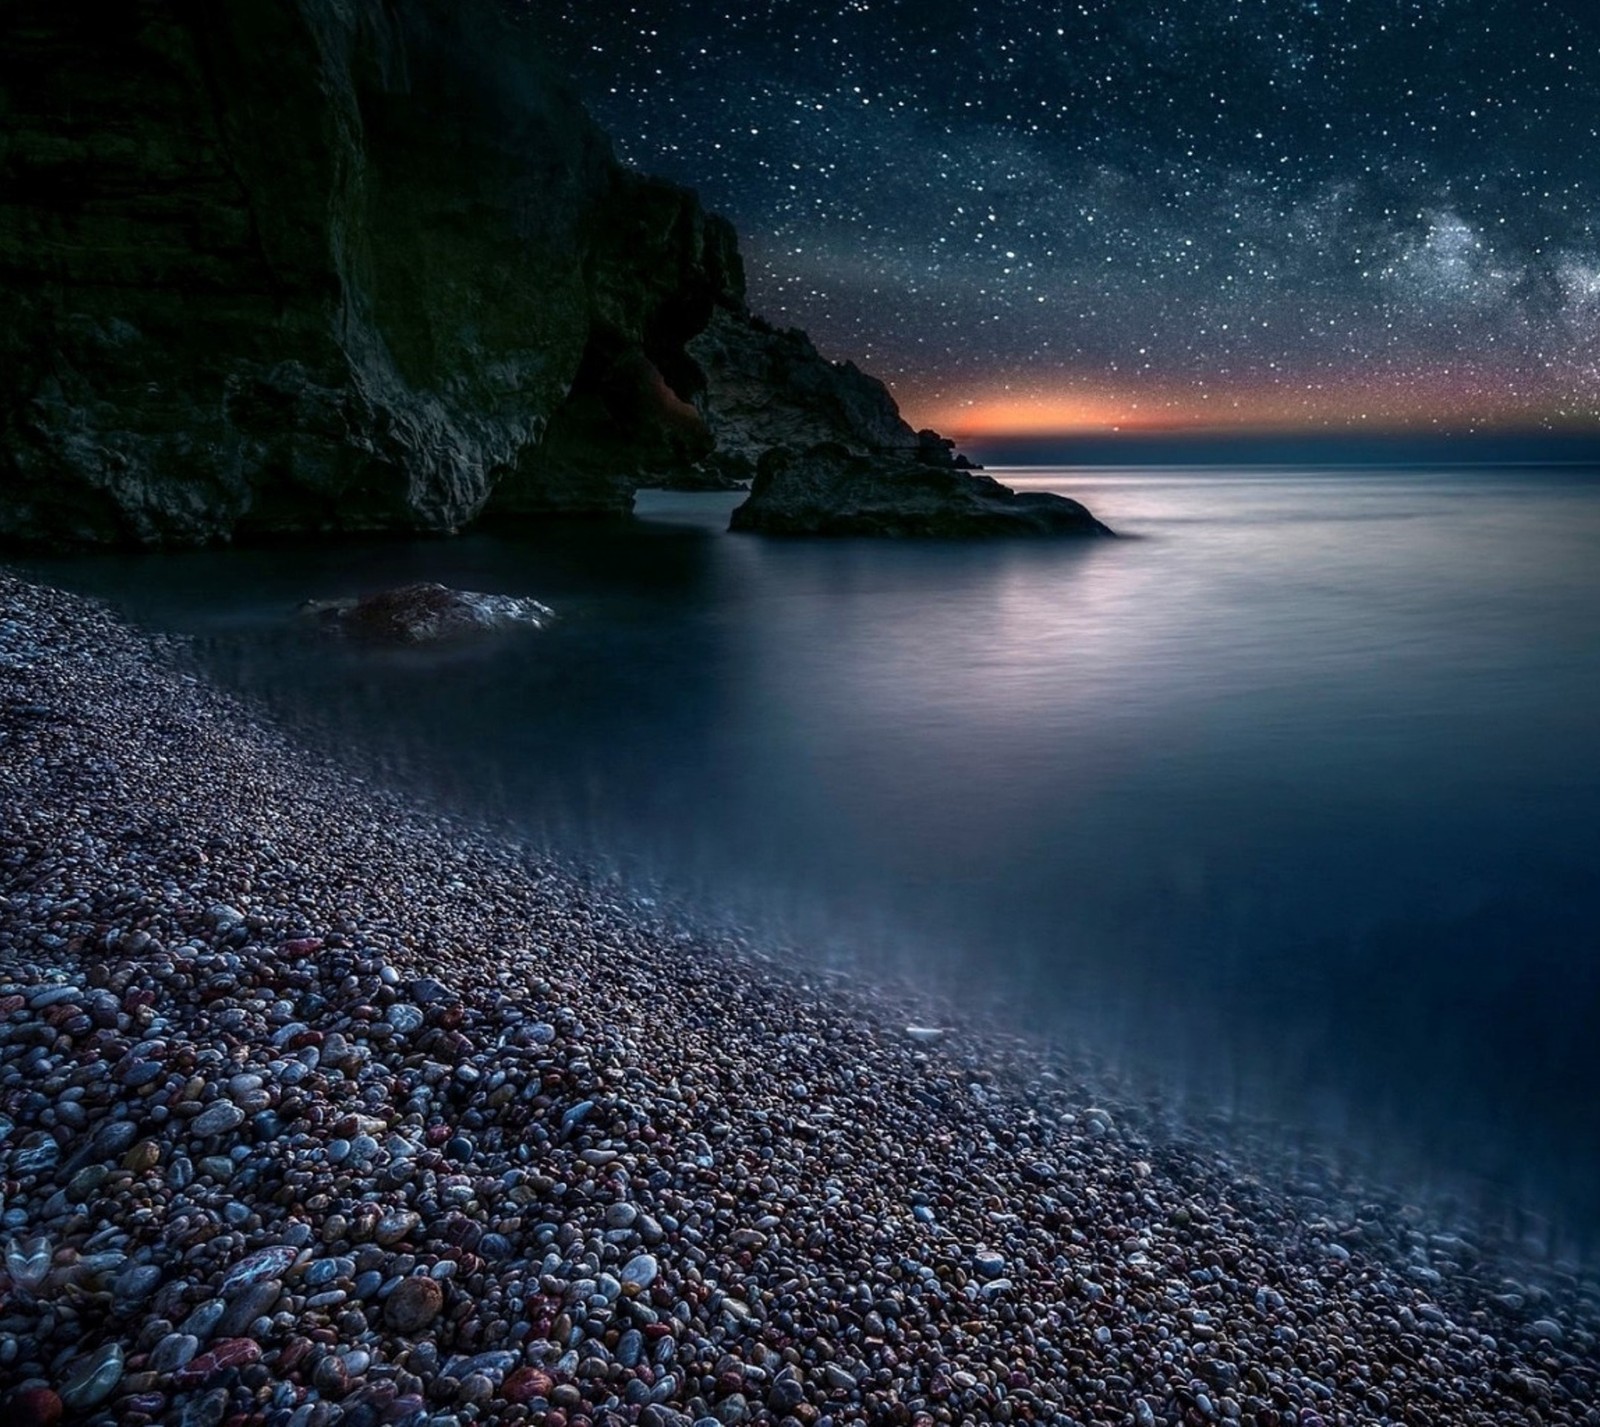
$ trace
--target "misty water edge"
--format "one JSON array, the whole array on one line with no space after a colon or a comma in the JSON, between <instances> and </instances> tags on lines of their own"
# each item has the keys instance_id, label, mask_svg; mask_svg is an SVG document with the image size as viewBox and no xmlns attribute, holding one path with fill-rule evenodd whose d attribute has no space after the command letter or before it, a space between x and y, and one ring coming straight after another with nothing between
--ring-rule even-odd
<instances>
[{"instance_id":1,"label":"misty water edge","mask_svg":"<svg viewBox=\"0 0 1600 1427\"><path fill-rule=\"evenodd\" d=\"M568 523L523 536L34 563L44 579L107 596L144 624L192 635L209 670L303 731L456 808L498 819L832 958L986 999L1023 1030L1088 1042L1174 1104L1271 1115L1304 1142L1347 1148L1406 1186L1445 1188L1558 1249L1595 1248L1600 1214L1600 476L1590 468L1013 470L1013 484L1074 494L1130 540L986 545L780 542L722 534L734 496L646 494L633 525ZM421 579L545 600L561 616L551 629L447 653L387 652L324 640L293 612L299 602Z\"/></svg>"}]
</instances>

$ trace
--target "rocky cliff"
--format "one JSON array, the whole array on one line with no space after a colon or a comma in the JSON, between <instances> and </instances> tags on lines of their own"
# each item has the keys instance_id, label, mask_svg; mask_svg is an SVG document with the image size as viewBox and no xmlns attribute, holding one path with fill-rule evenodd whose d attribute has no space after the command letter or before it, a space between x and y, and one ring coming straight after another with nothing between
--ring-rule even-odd
<instances>
[{"instance_id":1,"label":"rocky cliff","mask_svg":"<svg viewBox=\"0 0 1600 1427\"><path fill-rule=\"evenodd\" d=\"M749 317L735 235L689 192L624 170L573 94L496 0L6 0L0 25L0 540L33 544L156 543L309 532L455 528L481 516L626 511L636 485L707 464L747 474L767 446L833 440L864 451L917 445L882 385Z\"/></svg>"}]
</instances>

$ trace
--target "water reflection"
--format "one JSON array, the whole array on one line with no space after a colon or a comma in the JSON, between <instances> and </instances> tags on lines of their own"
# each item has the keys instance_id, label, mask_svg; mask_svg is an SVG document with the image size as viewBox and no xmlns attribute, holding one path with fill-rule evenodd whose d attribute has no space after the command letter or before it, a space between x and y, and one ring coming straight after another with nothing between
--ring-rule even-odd
<instances>
[{"instance_id":1,"label":"water reflection","mask_svg":"<svg viewBox=\"0 0 1600 1427\"><path fill-rule=\"evenodd\" d=\"M515 541L496 539L84 562L49 573L111 594L149 622L198 634L213 668L302 727L374 759L434 795L662 878L680 892L835 953L913 972L999 1003L1029 1029L1090 1039L1198 1103L1270 1110L1287 1124L1386 1153L1398 1173L1436 1172L1554 1206L1578 1232L1600 1222L1600 1067L1586 1048L1600 1029L1600 767L1593 710L1600 707L1600 505L1587 478L1566 472L1074 472L1068 489L1136 540L1085 544L943 545L785 542L723 536L726 498L653 496L635 525L558 527ZM312 642L287 612L301 599L423 578L548 601L562 618L539 637L442 656L388 654ZM1022 484L1061 486L1061 473L1036 473Z\"/></svg>"}]
</instances>

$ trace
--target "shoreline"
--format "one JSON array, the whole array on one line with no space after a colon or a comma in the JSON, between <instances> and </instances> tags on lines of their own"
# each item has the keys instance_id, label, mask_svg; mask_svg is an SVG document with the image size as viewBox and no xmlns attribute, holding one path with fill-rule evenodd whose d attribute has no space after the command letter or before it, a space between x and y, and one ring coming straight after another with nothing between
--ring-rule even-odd
<instances>
[{"instance_id":1,"label":"shoreline","mask_svg":"<svg viewBox=\"0 0 1600 1427\"><path fill-rule=\"evenodd\" d=\"M1084 1423L1585 1422L1600 1394L1600 1296L1560 1266L1532 1271L1417 1211L1268 1180L1274 1166L1201 1139L1148 1135L1138 1108L1098 1101L1087 1082L1013 1038L967 1026L936 1042L906 1036L915 1003L686 925L299 750L246 708L178 667L175 641L136 633L95 603L0 572L0 1181L1 1395L17 1422L65 1421L326 1424L509 1422L585 1423L1070 1421Z\"/></svg>"}]
</instances>

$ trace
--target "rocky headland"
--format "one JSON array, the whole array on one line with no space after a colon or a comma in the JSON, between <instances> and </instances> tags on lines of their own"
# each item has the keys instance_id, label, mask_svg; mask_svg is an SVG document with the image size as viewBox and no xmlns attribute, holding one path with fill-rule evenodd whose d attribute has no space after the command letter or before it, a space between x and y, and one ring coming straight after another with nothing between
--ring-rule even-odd
<instances>
[{"instance_id":1,"label":"rocky headland","mask_svg":"<svg viewBox=\"0 0 1600 1427\"><path fill-rule=\"evenodd\" d=\"M1577 1268L1528 1262L1519 1245L1251 1141L1217 1141L1106 1085L1091 1067L986 1028L958 1009L823 974L798 954L707 931L619 887L420 808L288 743L255 715L186 672L182 647L136 634L97 605L0 574L0 1415L8 1425L457 1427L476 1422L707 1427L1037 1422L1069 1427L1594 1424L1600 1395L1600 1296Z\"/></svg>"},{"instance_id":2,"label":"rocky headland","mask_svg":"<svg viewBox=\"0 0 1600 1427\"><path fill-rule=\"evenodd\" d=\"M627 170L509 5L496 0L220 0L200 6L137 0L111 7L15 0L0 11L0 367L0 543L37 548L172 544L378 531L451 531L478 520L627 512L640 485L725 485L750 478L765 450L837 441L858 454L951 463L948 443L910 429L883 384L750 314L736 235L689 191Z\"/></svg>"}]
</instances>

